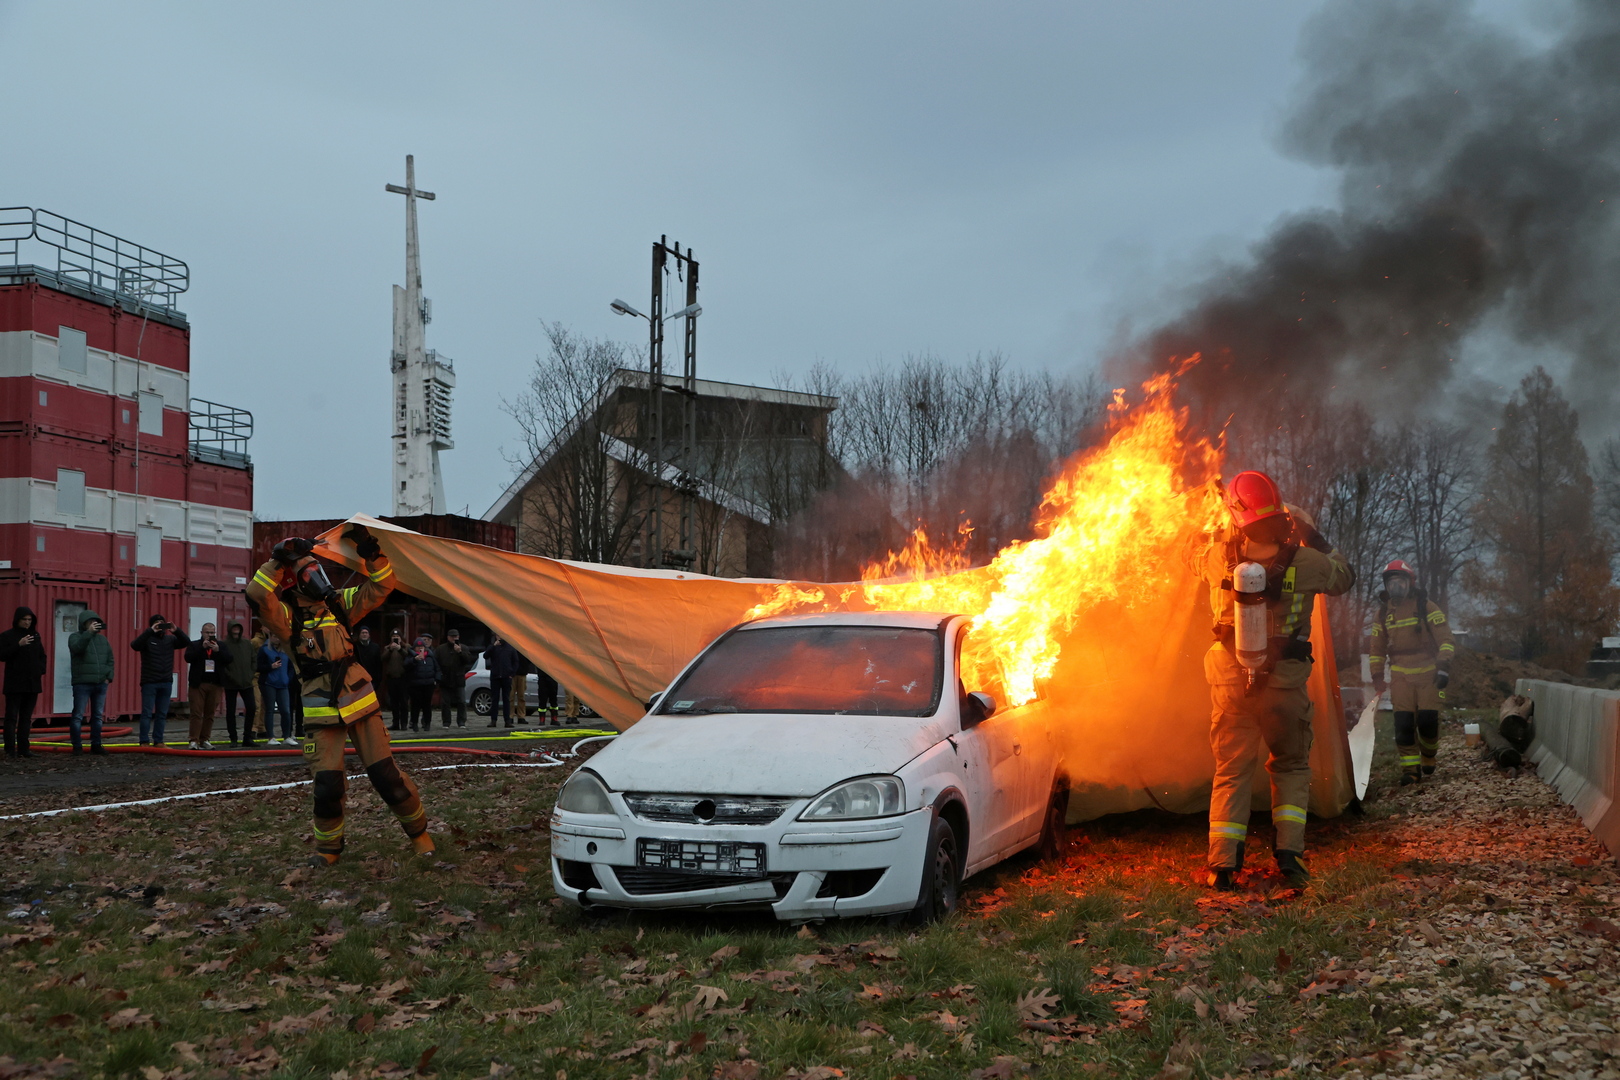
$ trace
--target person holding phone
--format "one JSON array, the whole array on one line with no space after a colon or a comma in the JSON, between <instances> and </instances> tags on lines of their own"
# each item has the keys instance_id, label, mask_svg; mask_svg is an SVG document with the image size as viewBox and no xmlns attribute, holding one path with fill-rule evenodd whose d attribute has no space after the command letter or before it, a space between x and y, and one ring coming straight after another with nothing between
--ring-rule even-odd
<instances>
[{"instance_id":1,"label":"person holding phone","mask_svg":"<svg viewBox=\"0 0 1620 1080\"><path fill-rule=\"evenodd\" d=\"M102 738L107 691L114 677L115 663L113 650L105 635L105 623L97 613L88 609L80 613L78 621L79 631L68 638L73 705L69 726L74 755L83 753L81 730L86 711L90 712L91 734L90 754L106 755Z\"/></svg>"},{"instance_id":2,"label":"person holding phone","mask_svg":"<svg viewBox=\"0 0 1620 1080\"><path fill-rule=\"evenodd\" d=\"M410 705L409 724L411 731L417 731L420 722L420 730L424 732L430 730L433 692L439 681L441 672L436 658L431 648L431 638L422 635L416 639L411 655L405 665L405 680L407 684Z\"/></svg>"},{"instance_id":3,"label":"person holding phone","mask_svg":"<svg viewBox=\"0 0 1620 1080\"><path fill-rule=\"evenodd\" d=\"M162 614L155 614L150 617L148 627L131 642L130 648L141 655L141 686L142 708L139 725L139 744L162 747L173 688L174 654L190 645L190 639Z\"/></svg>"},{"instance_id":4,"label":"person holding phone","mask_svg":"<svg viewBox=\"0 0 1620 1080\"><path fill-rule=\"evenodd\" d=\"M189 750L210 750L214 748L210 738L222 695L221 679L226 659L217 635L217 626L210 622L201 625L199 638L186 649L185 658L188 665L190 736Z\"/></svg>"},{"instance_id":5,"label":"person holding phone","mask_svg":"<svg viewBox=\"0 0 1620 1080\"><path fill-rule=\"evenodd\" d=\"M404 645L402 632L396 630L391 633L388 643L382 649L380 662L382 668L380 678L385 691L384 696L391 715L390 731L404 731L409 718L409 696L405 675L406 666L412 651Z\"/></svg>"},{"instance_id":6,"label":"person holding phone","mask_svg":"<svg viewBox=\"0 0 1620 1080\"><path fill-rule=\"evenodd\" d=\"M21 605L15 610L12 628L0 634L0 660L5 662L4 689L6 708L4 722L4 751L7 756L32 757L29 741L34 711L47 665L47 656L37 629L35 613L29 608Z\"/></svg>"},{"instance_id":7,"label":"person holding phone","mask_svg":"<svg viewBox=\"0 0 1620 1080\"><path fill-rule=\"evenodd\" d=\"M281 639L276 634L269 634L263 646L258 650L256 664L264 700L264 720L268 745L296 746L297 742L293 737L293 720L290 698L292 663L291 656L284 651ZM281 739L275 738L275 717L279 713L281 723Z\"/></svg>"}]
</instances>

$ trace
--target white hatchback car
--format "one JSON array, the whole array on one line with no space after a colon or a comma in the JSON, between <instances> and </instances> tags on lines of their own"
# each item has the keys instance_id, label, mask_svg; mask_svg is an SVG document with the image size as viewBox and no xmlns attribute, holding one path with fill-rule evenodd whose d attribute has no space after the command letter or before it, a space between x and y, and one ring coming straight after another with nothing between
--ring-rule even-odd
<instances>
[{"instance_id":1,"label":"white hatchback car","mask_svg":"<svg viewBox=\"0 0 1620 1080\"><path fill-rule=\"evenodd\" d=\"M650 704L648 714L568 778L550 818L554 890L566 901L584 908L687 909L740 906L768 907L785 922L906 913L921 922L953 912L962 878L1034 845L1053 855L1063 844L1069 787L1042 701L1000 712L987 694L966 692L958 672L965 616L903 612L778 617L741 624L712 643Z\"/></svg>"}]
</instances>

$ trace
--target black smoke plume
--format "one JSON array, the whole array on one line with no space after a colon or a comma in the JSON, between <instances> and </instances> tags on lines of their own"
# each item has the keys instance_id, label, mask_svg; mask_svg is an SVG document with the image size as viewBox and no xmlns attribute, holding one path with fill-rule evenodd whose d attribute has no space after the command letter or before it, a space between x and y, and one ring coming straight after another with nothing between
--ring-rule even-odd
<instances>
[{"instance_id":1,"label":"black smoke plume","mask_svg":"<svg viewBox=\"0 0 1620 1080\"><path fill-rule=\"evenodd\" d=\"M1121 375L1166 368L1172 359L1201 351L1205 359L1182 379L1183 397L1213 429L1235 413L1303 391L1405 411L1442 411L1483 374L1494 384L1541 360L1565 371L1569 391L1597 432L1614 423L1620 313L1620 3L1610 0L1535 6L1552 37L1539 43L1491 22L1463 0L1337 0L1311 22L1301 44L1307 83L1283 130L1283 147L1300 158L1342 173L1339 207L1290 216L1257 245L1249 262L1214 275L1191 308L1135 342ZM1473 357L1504 354L1527 358L1513 370L1488 369Z\"/></svg>"}]
</instances>

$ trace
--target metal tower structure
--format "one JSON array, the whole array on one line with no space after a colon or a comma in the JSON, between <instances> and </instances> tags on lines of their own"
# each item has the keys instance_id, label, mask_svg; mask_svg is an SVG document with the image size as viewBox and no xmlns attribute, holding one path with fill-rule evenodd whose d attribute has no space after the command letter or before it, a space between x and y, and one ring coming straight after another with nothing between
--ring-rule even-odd
<instances>
[{"instance_id":1,"label":"metal tower structure","mask_svg":"<svg viewBox=\"0 0 1620 1080\"><path fill-rule=\"evenodd\" d=\"M690 570L695 558L694 499L698 487L692 471L696 463L696 336L699 264L689 247L683 254L679 242L672 245L664 235L652 247L652 276L649 353L649 402L652 433L648 441L651 508L648 540L644 545L646 565ZM664 355L666 318L684 317L683 364L680 382L666 381ZM665 278L671 263L685 283L685 307L667 317L664 313ZM673 489L678 506L678 532L674 549L665 547L666 489ZM665 390L673 390L679 403L678 443L672 454L666 412Z\"/></svg>"},{"instance_id":2,"label":"metal tower structure","mask_svg":"<svg viewBox=\"0 0 1620 1080\"><path fill-rule=\"evenodd\" d=\"M418 189L414 182L414 156L406 155L406 185L386 184L386 191L406 196L406 285L393 287L393 347L391 357L393 380L393 515L444 514L445 498L438 451L455 447L450 435L450 408L455 379L452 360L425 348L425 326L431 319L431 305L422 294L416 199L435 200L436 194Z\"/></svg>"}]
</instances>

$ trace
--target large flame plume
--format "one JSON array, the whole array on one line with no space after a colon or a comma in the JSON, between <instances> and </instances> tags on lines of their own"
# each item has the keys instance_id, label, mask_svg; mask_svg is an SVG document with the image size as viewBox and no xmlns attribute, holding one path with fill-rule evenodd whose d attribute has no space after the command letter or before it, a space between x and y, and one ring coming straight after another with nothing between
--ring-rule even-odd
<instances>
[{"instance_id":1,"label":"large flame plume","mask_svg":"<svg viewBox=\"0 0 1620 1080\"><path fill-rule=\"evenodd\" d=\"M836 589L799 585L782 585L775 596L749 613L751 618L794 612L852 609L964 612L974 615L962 660L969 687L998 690L1006 704L1019 705L1034 699L1059 666L1063 644L1078 621L1106 602L1130 607L1153 601L1187 573L1185 559L1190 539L1213 528L1222 510L1214 482L1219 477L1220 451L1206 439L1189 436L1185 411L1172 403L1175 379L1194 359L1143 384L1141 400L1133 403L1119 390L1110 406L1106 442L1071 459L1043 498L1033 539L1007 545L986 566L968 569L962 553L964 536L953 543L936 544L919 529L904 549L864 568L862 583Z\"/></svg>"}]
</instances>

